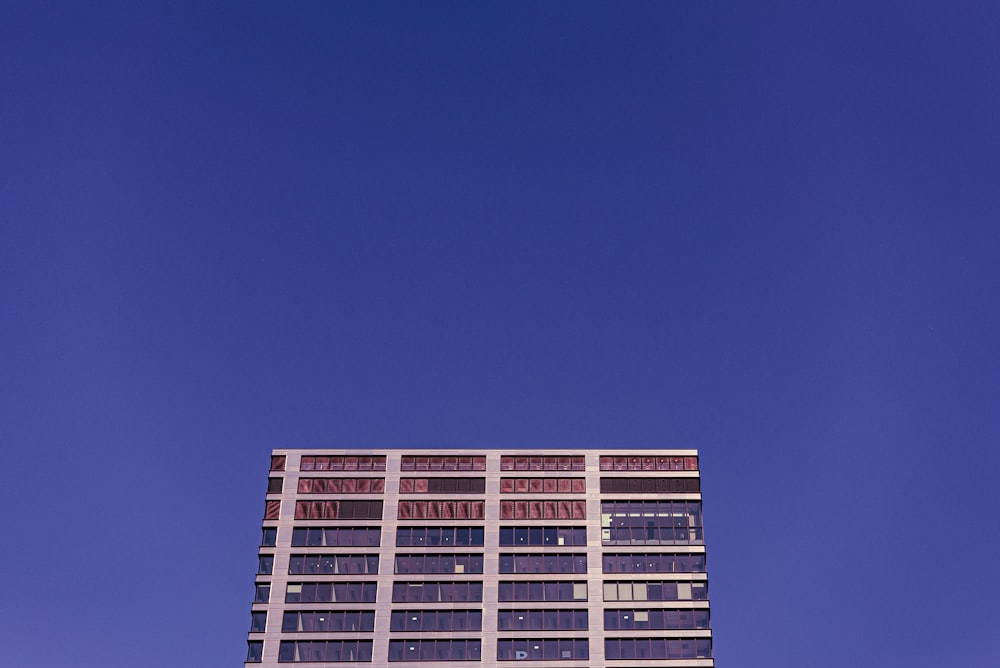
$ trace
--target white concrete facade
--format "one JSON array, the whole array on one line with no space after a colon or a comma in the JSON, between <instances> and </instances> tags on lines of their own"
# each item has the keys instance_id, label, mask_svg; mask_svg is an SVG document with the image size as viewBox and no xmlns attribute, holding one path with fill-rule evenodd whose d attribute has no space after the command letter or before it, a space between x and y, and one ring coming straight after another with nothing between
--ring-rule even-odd
<instances>
[{"instance_id":1,"label":"white concrete facade","mask_svg":"<svg viewBox=\"0 0 1000 668\"><path fill-rule=\"evenodd\" d=\"M666 610L708 611L708 595L691 597L690 591L708 591L705 568L691 572L605 572L604 555L700 555L703 565L705 548L700 526L687 531L683 517L674 522L676 540L640 539L629 542L611 538L612 518L602 512L602 502L701 502L700 472L689 464L698 457L695 450L526 450L502 449L273 450L273 461L284 456L283 470L270 470L271 488L281 479L281 491L266 494L271 519L264 519L263 528L278 530L274 546L261 546L260 555L274 557L271 572L257 573L256 584L270 586L269 601L253 603L252 612L267 613L265 629L248 633L252 656L247 666L275 666L301 662L291 648L292 642L318 640L372 640L370 661L308 662L309 666L426 666L434 668L467 668L472 665L567 668L602 666L667 666L690 668L715 666L710 652L711 632L708 623L689 624L692 628L646 629L606 629L605 610L634 609L643 612ZM308 610L375 610L373 632L281 632L284 612ZM482 630L455 631L394 631L389 628L392 610L444 610L482 610ZM377 582L376 601L363 603L285 603L288 582L346 582ZM445 661L413 661L390 658L390 641L465 639L481 640L479 660ZM305 554L379 555L378 575L289 575L290 557ZM498 659L498 639L588 639L589 657L566 659ZM393 583L400 582L482 582L482 602L393 602ZM568 630L498 630L498 610L587 610L587 628ZM483 573L394 574L395 555L418 553L483 554ZM483 546L396 547L398 527L483 527L485 540ZM586 582L586 600L499 602L500 584L513 581ZM293 530L312 527L370 527L381 531L380 546L329 547L292 546ZM586 573L499 573L500 555L586 554ZM573 546L535 546L501 545L501 527L557 527L586 527L586 544ZM296 501L383 501L382 519L296 519ZM482 519L399 519L399 501L484 501ZM585 501L586 518L501 518L501 501ZM400 493L400 479L411 478L485 478L485 492L456 494ZM384 492L371 494L299 493L301 478L384 478ZM501 492L502 478L552 478L584 478L584 492ZM403 457L485 457L485 470L400 470ZM385 457L385 470L302 470L302 457ZM584 470L501 470L501 457L534 458L551 458L584 457ZM698 479L680 484L689 491L602 491L602 479L653 479L646 484L674 484L681 479ZM605 640L638 639L633 657L606 657ZM634 601L606 600L617 582L636 582ZM687 599L646 600L647 589L663 584ZM674 658L658 658L643 649L647 640L654 649L663 638ZM626 457L632 469L615 470L605 457ZM687 462L684 468L655 468L665 460ZM633 526L662 520L640 520L634 512ZM622 643L627 655L632 640ZM604 485L623 485L628 483L606 481ZM641 528L630 534L643 536Z\"/></svg>"}]
</instances>

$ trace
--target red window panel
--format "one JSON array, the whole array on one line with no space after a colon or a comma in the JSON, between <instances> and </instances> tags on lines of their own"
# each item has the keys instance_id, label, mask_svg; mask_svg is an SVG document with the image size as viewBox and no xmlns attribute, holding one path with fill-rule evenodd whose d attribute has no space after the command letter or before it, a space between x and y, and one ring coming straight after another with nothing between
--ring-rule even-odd
<instances>
[{"instance_id":1,"label":"red window panel","mask_svg":"<svg viewBox=\"0 0 1000 668\"><path fill-rule=\"evenodd\" d=\"M529 493L541 493L543 489L543 478L529 478Z\"/></svg>"},{"instance_id":2,"label":"red window panel","mask_svg":"<svg viewBox=\"0 0 1000 668\"><path fill-rule=\"evenodd\" d=\"M341 493L347 494L356 493L357 480L352 478L347 478L340 480L341 488Z\"/></svg>"},{"instance_id":3,"label":"red window panel","mask_svg":"<svg viewBox=\"0 0 1000 668\"><path fill-rule=\"evenodd\" d=\"M310 471L314 469L315 461L315 457L311 456L302 456L300 462L300 471Z\"/></svg>"},{"instance_id":4,"label":"red window panel","mask_svg":"<svg viewBox=\"0 0 1000 668\"><path fill-rule=\"evenodd\" d=\"M502 478L500 484L500 493L513 493L515 490L515 480L511 478Z\"/></svg>"},{"instance_id":5,"label":"red window panel","mask_svg":"<svg viewBox=\"0 0 1000 668\"><path fill-rule=\"evenodd\" d=\"M525 493L529 491L529 480L525 478L521 478L516 480L515 491L519 493Z\"/></svg>"},{"instance_id":6,"label":"red window panel","mask_svg":"<svg viewBox=\"0 0 1000 668\"><path fill-rule=\"evenodd\" d=\"M561 519L573 519L573 507L571 501L559 501L558 516Z\"/></svg>"},{"instance_id":7,"label":"red window panel","mask_svg":"<svg viewBox=\"0 0 1000 668\"><path fill-rule=\"evenodd\" d=\"M514 502L510 501L500 501L500 519L513 519L514 515Z\"/></svg>"},{"instance_id":8,"label":"red window panel","mask_svg":"<svg viewBox=\"0 0 1000 668\"><path fill-rule=\"evenodd\" d=\"M485 502L481 501L471 503L471 519L483 519L485 516Z\"/></svg>"},{"instance_id":9,"label":"red window panel","mask_svg":"<svg viewBox=\"0 0 1000 668\"><path fill-rule=\"evenodd\" d=\"M581 500L573 501L573 519L586 519L586 501Z\"/></svg>"},{"instance_id":10,"label":"red window panel","mask_svg":"<svg viewBox=\"0 0 1000 668\"><path fill-rule=\"evenodd\" d=\"M271 457L271 464L270 471L285 471L286 456L282 455L275 455Z\"/></svg>"},{"instance_id":11,"label":"red window panel","mask_svg":"<svg viewBox=\"0 0 1000 668\"><path fill-rule=\"evenodd\" d=\"M509 471L514 470L514 457L510 456L501 456L500 471Z\"/></svg>"},{"instance_id":12,"label":"red window panel","mask_svg":"<svg viewBox=\"0 0 1000 668\"><path fill-rule=\"evenodd\" d=\"M412 519L412 506L410 502L401 501L398 505L398 519Z\"/></svg>"},{"instance_id":13,"label":"red window panel","mask_svg":"<svg viewBox=\"0 0 1000 668\"><path fill-rule=\"evenodd\" d=\"M271 501L266 501L264 519L267 520L277 520L280 516L280 500L275 500Z\"/></svg>"},{"instance_id":14,"label":"red window panel","mask_svg":"<svg viewBox=\"0 0 1000 668\"><path fill-rule=\"evenodd\" d=\"M698 470L698 461L697 457L685 457L685 470Z\"/></svg>"},{"instance_id":15,"label":"red window panel","mask_svg":"<svg viewBox=\"0 0 1000 668\"><path fill-rule=\"evenodd\" d=\"M376 494L383 494L385 489L385 478L375 478L371 480L371 493Z\"/></svg>"},{"instance_id":16,"label":"red window panel","mask_svg":"<svg viewBox=\"0 0 1000 668\"><path fill-rule=\"evenodd\" d=\"M582 478L573 478L572 481L572 491L575 493L586 493L586 480Z\"/></svg>"},{"instance_id":17,"label":"red window panel","mask_svg":"<svg viewBox=\"0 0 1000 668\"><path fill-rule=\"evenodd\" d=\"M313 487L313 479L309 478L300 478L298 481L298 485L297 489L298 493L312 493Z\"/></svg>"},{"instance_id":18,"label":"red window panel","mask_svg":"<svg viewBox=\"0 0 1000 668\"><path fill-rule=\"evenodd\" d=\"M355 456L346 456L344 459L344 470L350 470L354 471L358 470L359 457Z\"/></svg>"},{"instance_id":19,"label":"red window panel","mask_svg":"<svg viewBox=\"0 0 1000 668\"><path fill-rule=\"evenodd\" d=\"M408 493L412 493L414 489L414 478L401 478L399 485L399 493L403 494Z\"/></svg>"},{"instance_id":20,"label":"red window panel","mask_svg":"<svg viewBox=\"0 0 1000 668\"><path fill-rule=\"evenodd\" d=\"M516 470L528 470L528 464L529 460L528 457L515 457L515 466Z\"/></svg>"},{"instance_id":21,"label":"red window panel","mask_svg":"<svg viewBox=\"0 0 1000 668\"><path fill-rule=\"evenodd\" d=\"M559 517L558 512L558 502L552 501L543 502L543 518L548 519L553 519Z\"/></svg>"}]
</instances>

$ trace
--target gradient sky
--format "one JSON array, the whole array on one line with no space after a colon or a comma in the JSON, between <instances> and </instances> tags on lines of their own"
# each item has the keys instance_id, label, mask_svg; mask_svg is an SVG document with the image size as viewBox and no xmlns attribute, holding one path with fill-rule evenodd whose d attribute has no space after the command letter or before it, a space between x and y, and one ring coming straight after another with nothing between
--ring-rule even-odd
<instances>
[{"instance_id":1,"label":"gradient sky","mask_svg":"<svg viewBox=\"0 0 1000 668\"><path fill-rule=\"evenodd\" d=\"M242 664L271 447L693 447L701 450L716 659L725 668L995 667L1000 664L1000 495L995 482L1000 432L1000 10L993 2L331 3L3 3L0 7L0 443L5 461L0 638L6 667L195 668Z\"/></svg>"}]
</instances>

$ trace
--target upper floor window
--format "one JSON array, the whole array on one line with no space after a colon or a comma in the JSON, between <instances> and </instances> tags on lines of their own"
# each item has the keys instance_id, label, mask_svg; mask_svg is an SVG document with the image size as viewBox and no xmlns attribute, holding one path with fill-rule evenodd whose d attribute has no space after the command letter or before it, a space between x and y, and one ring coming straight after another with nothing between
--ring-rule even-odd
<instances>
[{"instance_id":1,"label":"upper floor window","mask_svg":"<svg viewBox=\"0 0 1000 668\"><path fill-rule=\"evenodd\" d=\"M486 471L486 456L409 456L403 455L401 459L401 471Z\"/></svg>"},{"instance_id":2,"label":"upper floor window","mask_svg":"<svg viewBox=\"0 0 1000 668\"><path fill-rule=\"evenodd\" d=\"M588 595L586 582L578 581L548 581L532 580L530 581L503 581L498 584L498 601L504 602L513 601L586 601Z\"/></svg>"},{"instance_id":3,"label":"upper floor window","mask_svg":"<svg viewBox=\"0 0 1000 668\"><path fill-rule=\"evenodd\" d=\"M562 455L558 456L528 456L506 455L501 457L501 471L586 471L585 456Z\"/></svg>"},{"instance_id":4,"label":"upper floor window","mask_svg":"<svg viewBox=\"0 0 1000 668\"><path fill-rule=\"evenodd\" d=\"M374 630L375 610L325 610L323 611L285 611L282 622L282 632L370 632Z\"/></svg>"},{"instance_id":5,"label":"upper floor window","mask_svg":"<svg viewBox=\"0 0 1000 668\"><path fill-rule=\"evenodd\" d=\"M386 456L356 456L352 455L346 456L342 455L318 456L302 456L300 463L300 471L386 471Z\"/></svg>"},{"instance_id":6,"label":"upper floor window","mask_svg":"<svg viewBox=\"0 0 1000 668\"><path fill-rule=\"evenodd\" d=\"M434 494L477 493L485 493L485 478L445 477L435 478L400 478L399 494L421 494L425 493Z\"/></svg>"},{"instance_id":7,"label":"upper floor window","mask_svg":"<svg viewBox=\"0 0 1000 668\"><path fill-rule=\"evenodd\" d=\"M295 508L295 519L382 519L382 501L341 501L329 500L327 501L296 501Z\"/></svg>"},{"instance_id":8,"label":"upper floor window","mask_svg":"<svg viewBox=\"0 0 1000 668\"><path fill-rule=\"evenodd\" d=\"M658 478L646 477L610 478L602 477L600 481L600 492L605 493L694 493L700 492L700 478L670 478L662 477Z\"/></svg>"},{"instance_id":9,"label":"upper floor window","mask_svg":"<svg viewBox=\"0 0 1000 668\"><path fill-rule=\"evenodd\" d=\"M299 478L298 483L298 494L383 494L385 478L331 478Z\"/></svg>"},{"instance_id":10,"label":"upper floor window","mask_svg":"<svg viewBox=\"0 0 1000 668\"><path fill-rule=\"evenodd\" d=\"M531 631L588 630L588 612L585 608L566 609L527 610L521 609L510 610L504 609L498 611L497 622L498 631L507 631L511 630L520 631L533 630Z\"/></svg>"},{"instance_id":11,"label":"upper floor window","mask_svg":"<svg viewBox=\"0 0 1000 668\"><path fill-rule=\"evenodd\" d=\"M374 574L378 572L379 556L375 554L368 555L336 554L292 554L289 561L289 574Z\"/></svg>"},{"instance_id":12,"label":"upper floor window","mask_svg":"<svg viewBox=\"0 0 1000 668\"><path fill-rule=\"evenodd\" d=\"M519 527L508 526L500 528L499 541L500 546L541 546L554 547L587 544L586 527L554 527L530 526Z\"/></svg>"},{"instance_id":13,"label":"upper floor window","mask_svg":"<svg viewBox=\"0 0 1000 668\"><path fill-rule=\"evenodd\" d=\"M393 610L390 616L390 631L424 632L443 631L482 631L482 610L413 610L405 611Z\"/></svg>"},{"instance_id":14,"label":"upper floor window","mask_svg":"<svg viewBox=\"0 0 1000 668\"><path fill-rule=\"evenodd\" d=\"M291 582L286 585L285 603L319 603L376 602L377 582L361 582L349 581L327 582Z\"/></svg>"},{"instance_id":15,"label":"upper floor window","mask_svg":"<svg viewBox=\"0 0 1000 668\"><path fill-rule=\"evenodd\" d=\"M420 582L393 582L392 602L481 602L483 598L483 583L470 581L434 582L424 581Z\"/></svg>"},{"instance_id":16,"label":"upper floor window","mask_svg":"<svg viewBox=\"0 0 1000 668\"><path fill-rule=\"evenodd\" d=\"M544 554L519 553L515 554L500 554L499 559L499 573L587 573L587 555L580 553L552 553Z\"/></svg>"},{"instance_id":17,"label":"upper floor window","mask_svg":"<svg viewBox=\"0 0 1000 668\"><path fill-rule=\"evenodd\" d=\"M484 559L482 554L427 553L429 554L396 554L395 559L395 573L400 574L452 574L483 573L483 563Z\"/></svg>"},{"instance_id":18,"label":"upper floor window","mask_svg":"<svg viewBox=\"0 0 1000 668\"><path fill-rule=\"evenodd\" d=\"M535 477L531 478L501 478L500 493L586 493L586 480L582 478L550 477Z\"/></svg>"},{"instance_id":19,"label":"upper floor window","mask_svg":"<svg viewBox=\"0 0 1000 668\"><path fill-rule=\"evenodd\" d=\"M561 660L584 660L589 658L589 644L587 639L575 638L548 638L544 639L497 639L497 661L515 661L519 660L536 661Z\"/></svg>"},{"instance_id":20,"label":"upper floor window","mask_svg":"<svg viewBox=\"0 0 1000 668\"><path fill-rule=\"evenodd\" d=\"M285 471L286 457L285 455L273 455L271 458L271 462L270 471Z\"/></svg>"},{"instance_id":21,"label":"upper floor window","mask_svg":"<svg viewBox=\"0 0 1000 668\"><path fill-rule=\"evenodd\" d=\"M376 547L380 545L381 529L365 527L298 527L293 529L291 545L295 547L335 547L359 546Z\"/></svg>"},{"instance_id":22,"label":"upper floor window","mask_svg":"<svg viewBox=\"0 0 1000 668\"><path fill-rule=\"evenodd\" d=\"M396 546L431 547L468 546L484 546L485 532L484 527L448 527L418 526L416 527L397 527L396 540Z\"/></svg>"},{"instance_id":23,"label":"upper floor window","mask_svg":"<svg viewBox=\"0 0 1000 668\"><path fill-rule=\"evenodd\" d=\"M278 662L372 662L373 640L347 640L341 641L329 640L293 641L281 640L279 647Z\"/></svg>"},{"instance_id":24,"label":"upper floor window","mask_svg":"<svg viewBox=\"0 0 1000 668\"><path fill-rule=\"evenodd\" d=\"M398 518L402 520L413 519L483 519L485 501L405 501L398 501Z\"/></svg>"},{"instance_id":25,"label":"upper floor window","mask_svg":"<svg viewBox=\"0 0 1000 668\"><path fill-rule=\"evenodd\" d=\"M500 519L586 519L586 500L545 501L541 500L507 501L500 501Z\"/></svg>"},{"instance_id":26,"label":"upper floor window","mask_svg":"<svg viewBox=\"0 0 1000 668\"><path fill-rule=\"evenodd\" d=\"M481 639L443 639L431 640L390 640L388 651L388 662L451 661L481 661Z\"/></svg>"},{"instance_id":27,"label":"upper floor window","mask_svg":"<svg viewBox=\"0 0 1000 668\"><path fill-rule=\"evenodd\" d=\"M642 609L604 609L604 630L630 630L634 629L643 630L709 629L709 608L663 609L658 608Z\"/></svg>"},{"instance_id":28,"label":"upper floor window","mask_svg":"<svg viewBox=\"0 0 1000 668\"><path fill-rule=\"evenodd\" d=\"M600 456L600 471L665 471L698 470L698 458L694 456L656 456L634 455L617 455L613 456Z\"/></svg>"},{"instance_id":29,"label":"upper floor window","mask_svg":"<svg viewBox=\"0 0 1000 668\"><path fill-rule=\"evenodd\" d=\"M605 658L609 660L630 660L634 662L646 659L681 659L712 658L712 647L711 638L671 638L657 637L655 638L612 638L605 639Z\"/></svg>"},{"instance_id":30,"label":"upper floor window","mask_svg":"<svg viewBox=\"0 0 1000 668\"><path fill-rule=\"evenodd\" d=\"M705 554L694 553L680 554L658 553L623 553L619 554L605 553L602 557L602 569L604 573L683 573L706 572Z\"/></svg>"},{"instance_id":31,"label":"upper floor window","mask_svg":"<svg viewBox=\"0 0 1000 668\"><path fill-rule=\"evenodd\" d=\"M604 581L604 601L664 601L687 600L707 600L707 582L701 581L687 582L659 581Z\"/></svg>"}]
</instances>

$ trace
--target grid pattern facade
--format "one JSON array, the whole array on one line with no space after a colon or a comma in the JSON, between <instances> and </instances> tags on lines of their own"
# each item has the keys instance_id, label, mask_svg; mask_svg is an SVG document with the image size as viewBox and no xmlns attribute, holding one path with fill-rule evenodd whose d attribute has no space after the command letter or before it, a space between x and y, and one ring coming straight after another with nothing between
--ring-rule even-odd
<instances>
[{"instance_id":1,"label":"grid pattern facade","mask_svg":"<svg viewBox=\"0 0 1000 668\"><path fill-rule=\"evenodd\" d=\"M344 667L418 664L444 668L474 665L583 666L669 666L689 668L713 666L698 454L692 450L609 451L453 450L274 450L271 461L248 640L246 666L302 664Z\"/></svg>"}]
</instances>

